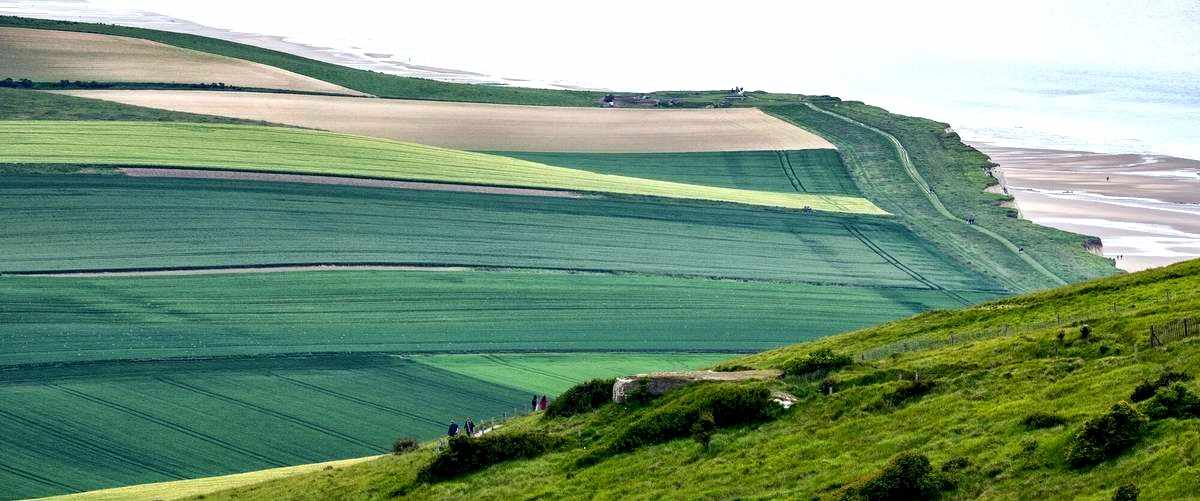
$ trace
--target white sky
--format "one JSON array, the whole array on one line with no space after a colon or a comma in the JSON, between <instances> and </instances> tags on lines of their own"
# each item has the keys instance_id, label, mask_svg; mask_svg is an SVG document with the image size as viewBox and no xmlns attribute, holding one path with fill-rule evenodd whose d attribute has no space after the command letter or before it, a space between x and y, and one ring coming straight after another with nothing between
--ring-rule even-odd
<instances>
[{"instance_id":1,"label":"white sky","mask_svg":"<svg viewBox=\"0 0 1200 501\"><path fill-rule=\"evenodd\" d=\"M1065 65L1126 72L1139 69L1200 74L1200 0L1135 1L1073 0L948 1L872 1L780 2L751 1L705 4L693 1L612 1L603 3L551 1L470 2L451 0L416 2L341 0L333 2L222 0L92 0L93 5L147 10L221 28L288 36L305 43L339 45L351 40L361 48L393 53L414 63L620 89L721 88L737 85L765 90L842 93L848 81L912 70L916 67L957 63Z\"/></svg>"}]
</instances>

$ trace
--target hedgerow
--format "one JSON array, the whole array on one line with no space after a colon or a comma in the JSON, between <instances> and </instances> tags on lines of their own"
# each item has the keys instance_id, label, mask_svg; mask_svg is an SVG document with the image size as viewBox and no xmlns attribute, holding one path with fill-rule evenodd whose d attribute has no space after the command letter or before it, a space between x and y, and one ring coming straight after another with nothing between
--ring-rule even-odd
<instances>
[{"instance_id":1,"label":"hedgerow","mask_svg":"<svg viewBox=\"0 0 1200 501\"><path fill-rule=\"evenodd\" d=\"M780 367L788 376L822 377L835 370L851 365L854 359L849 355L836 353L829 349L821 349L809 353L805 356L787 361Z\"/></svg>"},{"instance_id":2,"label":"hedgerow","mask_svg":"<svg viewBox=\"0 0 1200 501\"><path fill-rule=\"evenodd\" d=\"M489 466L513 459L536 457L565 445L565 439L543 432L522 431L505 433L491 433L477 437L469 437L461 435L450 438L446 447L427 465L418 474L418 479L427 482L432 482L450 478L484 469Z\"/></svg>"},{"instance_id":3,"label":"hedgerow","mask_svg":"<svg viewBox=\"0 0 1200 501\"><path fill-rule=\"evenodd\" d=\"M614 440L602 451L602 455L631 451L643 446L661 443L691 435L694 426L702 416L711 415L714 427L720 428L767 420L777 406L771 399L770 391L765 386L724 383L701 383L682 397L667 402L633 422L616 436Z\"/></svg>"},{"instance_id":4,"label":"hedgerow","mask_svg":"<svg viewBox=\"0 0 1200 501\"><path fill-rule=\"evenodd\" d=\"M612 402L615 379L596 379L575 385L560 395L548 405L545 416L550 417L566 417L592 411L607 403Z\"/></svg>"}]
</instances>

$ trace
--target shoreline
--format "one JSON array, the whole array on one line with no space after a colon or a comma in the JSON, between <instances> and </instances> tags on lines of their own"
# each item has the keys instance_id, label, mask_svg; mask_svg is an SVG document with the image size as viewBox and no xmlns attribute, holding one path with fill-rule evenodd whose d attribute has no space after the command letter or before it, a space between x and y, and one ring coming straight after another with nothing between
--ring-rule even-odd
<instances>
[{"instance_id":1,"label":"shoreline","mask_svg":"<svg viewBox=\"0 0 1200 501\"><path fill-rule=\"evenodd\" d=\"M1146 154L1110 154L1076 151L1003 146L982 142L968 143L990 157L999 166L995 169L1002 191L1014 197L1020 217L1042 225L1100 238L1103 243L1103 255L1114 259L1117 267L1126 271L1136 271L1200 257L1200 161L1166 155Z\"/></svg>"}]
</instances>

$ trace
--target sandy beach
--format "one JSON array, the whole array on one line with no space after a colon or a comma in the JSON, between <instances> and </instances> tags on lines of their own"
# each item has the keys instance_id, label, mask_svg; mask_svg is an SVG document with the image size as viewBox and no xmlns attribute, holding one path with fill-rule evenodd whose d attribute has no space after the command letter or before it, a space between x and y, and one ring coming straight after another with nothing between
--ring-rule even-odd
<instances>
[{"instance_id":1,"label":"sandy beach","mask_svg":"<svg viewBox=\"0 0 1200 501\"><path fill-rule=\"evenodd\" d=\"M1002 147L985 144L973 144L1000 165L998 174L1009 194L1014 196L1022 216L1036 223L1078 233L1101 237L1105 256L1116 259L1117 266L1130 272L1200 257L1200 161L1160 155L1112 154Z\"/></svg>"}]
</instances>

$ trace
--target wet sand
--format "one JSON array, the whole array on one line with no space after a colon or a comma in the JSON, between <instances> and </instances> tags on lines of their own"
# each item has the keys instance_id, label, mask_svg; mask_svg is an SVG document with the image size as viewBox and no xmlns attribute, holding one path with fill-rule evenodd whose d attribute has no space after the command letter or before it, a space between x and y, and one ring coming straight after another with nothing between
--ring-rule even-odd
<instances>
[{"instance_id":1,"label":"wet sand","mask_svg":"<svg viewBox=\"0 0 1200 501\"><path fill-rule=\"evenodd\" d=\"M973 144L1000 165L997 173L1009 194L1015 197L1022 217L1040 224L1078 233L1100 237L1104 244L1104 256L1116 258L1117 266L1130 272L1200 257L1200 161L1159 155L1111 154L1001 147L984 144Z\"/></svg>"}]
</instances>

